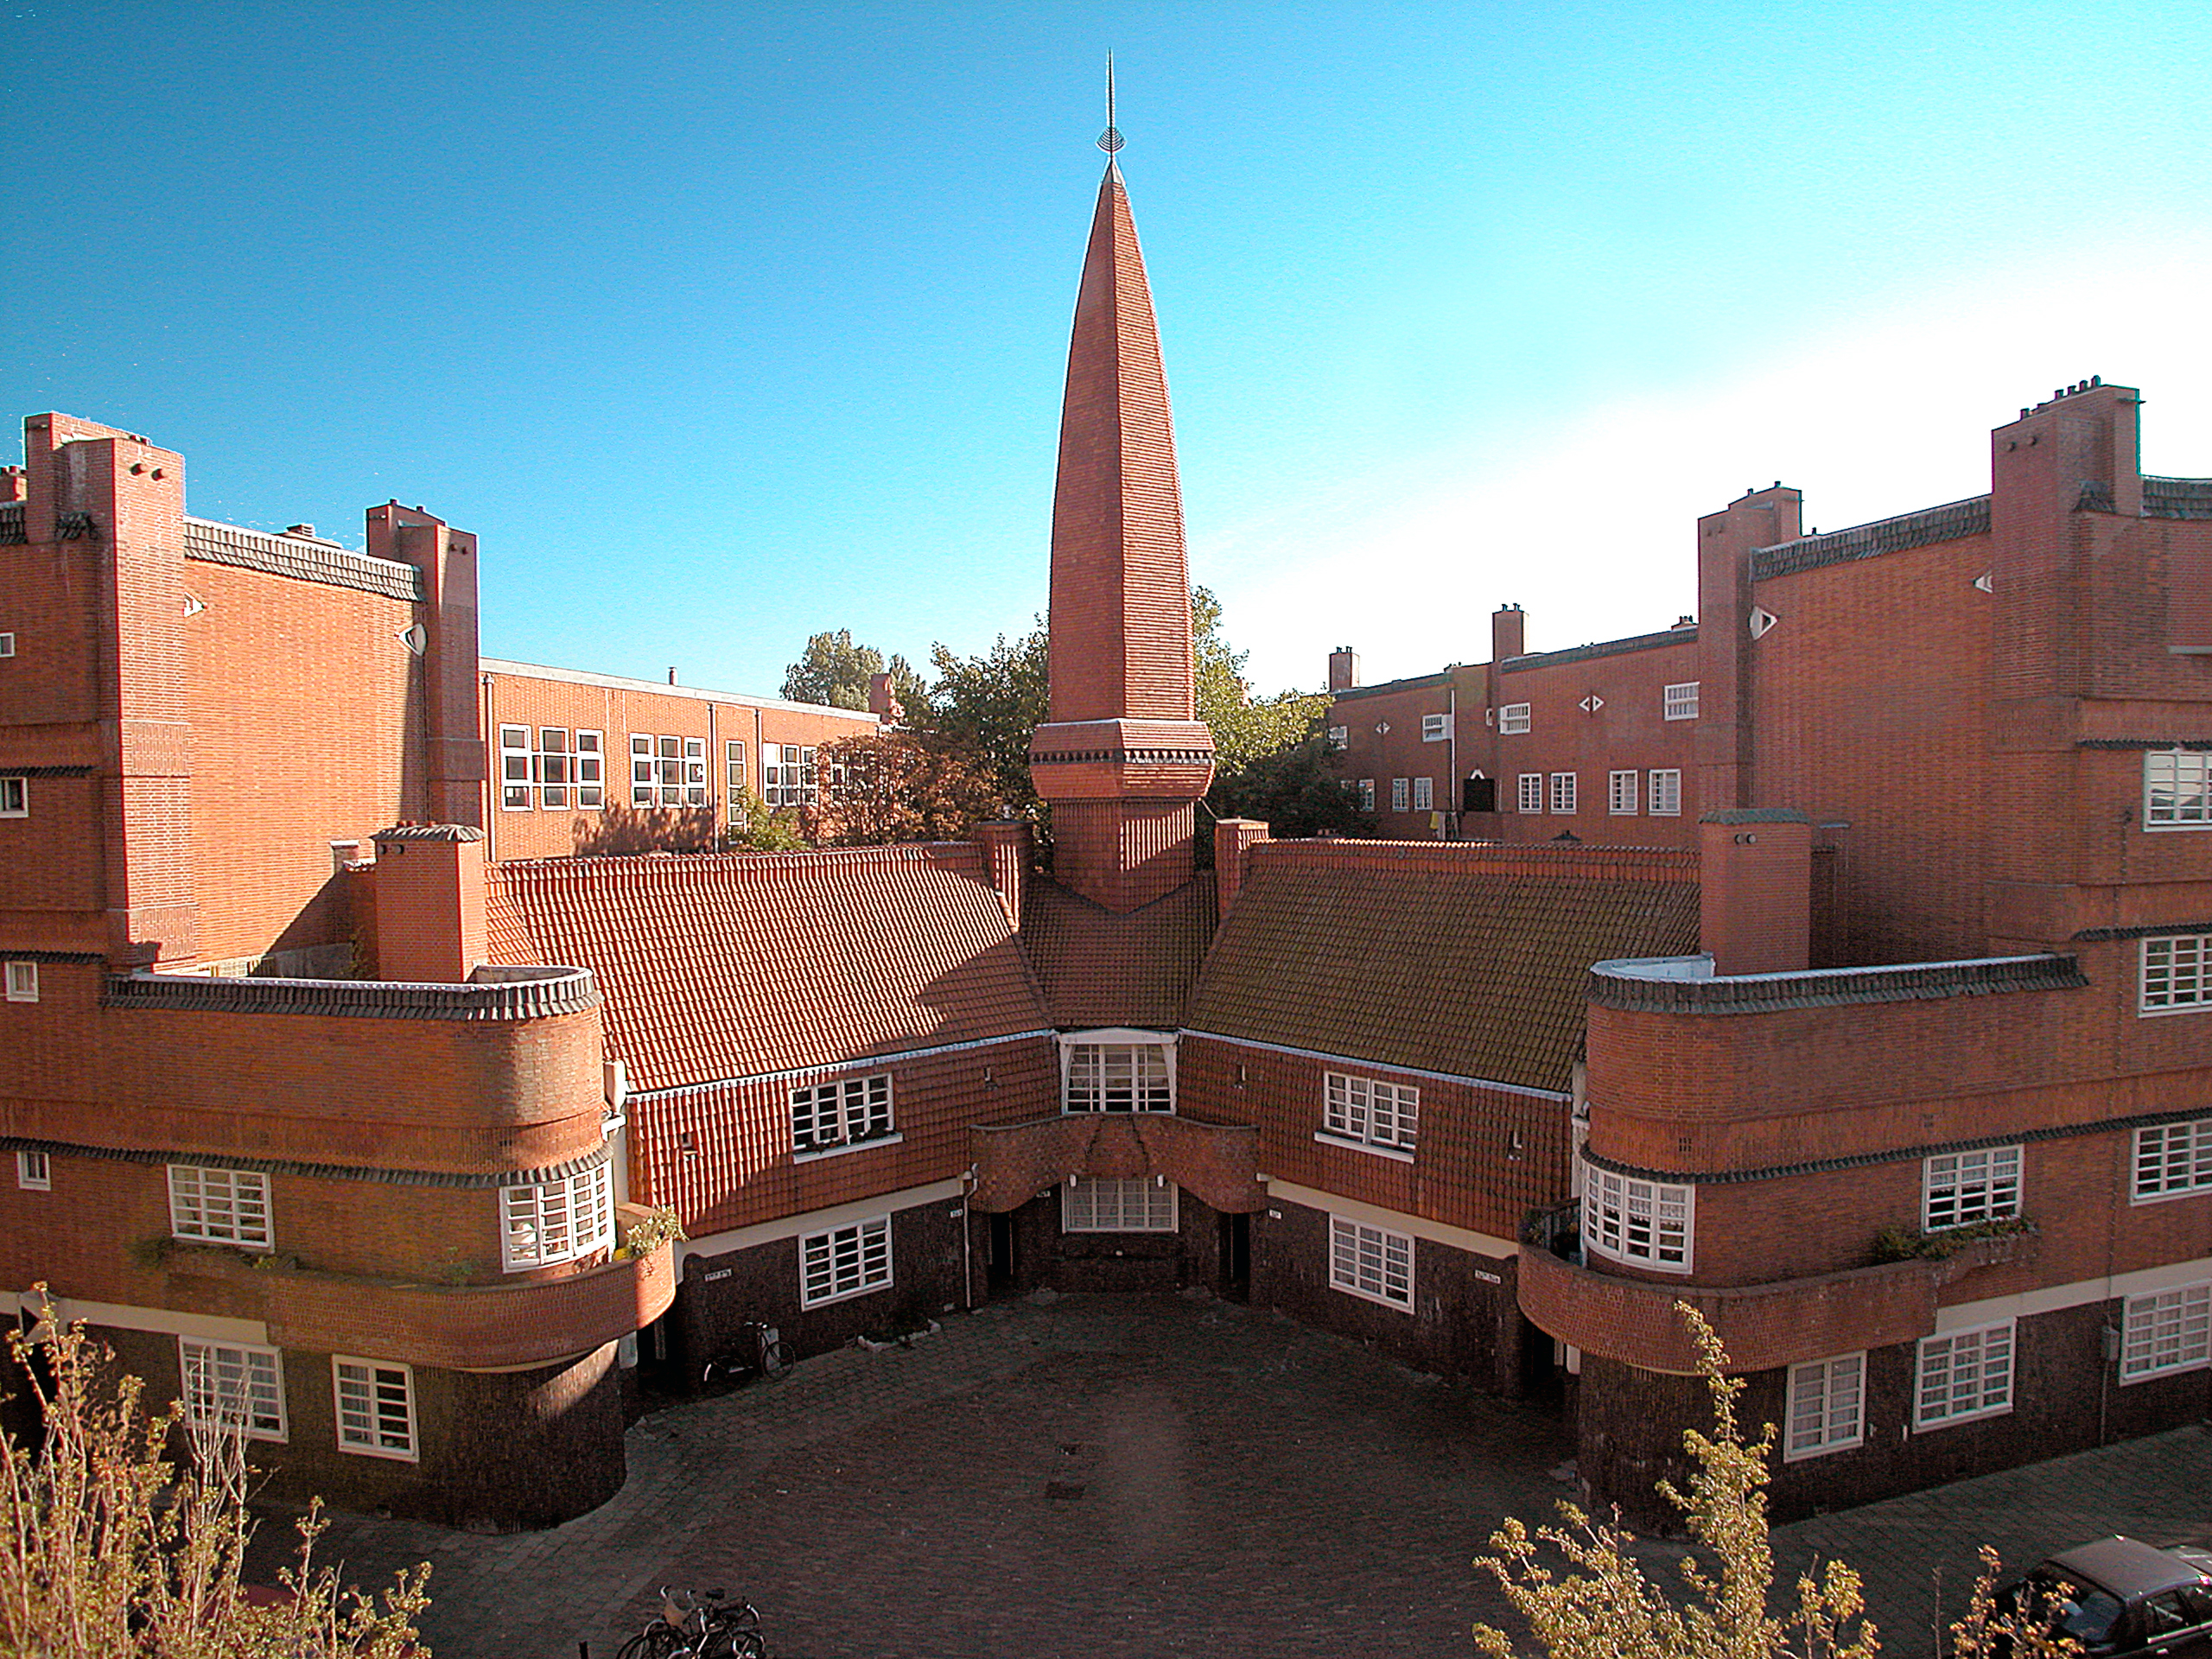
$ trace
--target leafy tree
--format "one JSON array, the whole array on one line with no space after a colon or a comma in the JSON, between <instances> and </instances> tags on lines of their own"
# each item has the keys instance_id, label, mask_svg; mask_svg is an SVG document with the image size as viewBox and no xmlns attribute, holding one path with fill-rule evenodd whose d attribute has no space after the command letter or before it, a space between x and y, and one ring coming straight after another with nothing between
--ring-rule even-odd
<instances>
[{"instance_id":1,"label":"leafy tree","mask_svg":"<svg viewBox=\"0 0 2212 1659\"><path fill-rule=\"evenodd\" d=\"M802 851L809 845L798 810L769 808L757 791L747 789L734 822L721 830L721 849L730 851Z\"/></svg>"},{"instance_id":2,"label":"leafy tree","mask_svg":"<svg viewBox=\"0 0 2212 1659\"><path fill-rule=\"evenodd\" d=\"M922 715L910 716L910 723L937 735L953 749L971 754L988 773L999 804L1013 816L1038 817L1040 805L1029 774L1027 754L1031 735L1049 715L1048 633L1041 617L1029 633L1016 640L1000 635L989 652L962 659L940 643L931 652L936 677Z\"/></svg>"},{"instance_id":3,"label":"leafy tree","mask_svg":"<svg viewBox=\"0 0 2212 1659\"><path fill-rule=\"evenodd\" d=\"M1766 1496L1776 1428L1769 1423L1757 1441L1745 1441L1735 1413L1745 1382L1726 1374L1726 1356L1710 1325L1686 1302L1675 1306L1688 1330L1713 1409L1713 1433L1687 1430L1682 1441L1694 1468L1686 1492L1662 1480L1656 1490L1681 1514L1703 1558L1684 1560L1680 1570L1690 1599L1679 1604L1646 1578L1630 1552L1636 1535L1614 1524L1595 1522L1575 1505L1561 1503L1560 1523L1534 1529L1510 1517L1489 1540L1492 1552L1473 1564L1494 1578L1548 1659L1873 1659L1881 1644L1865 1615L1862 1580L1849 1566L1831 1560L1818 1576L1799 1575L1793 1604L1777 1615L1773 1606L1774 1567ZM1967 1659L2008 1652L2015 1659L2057 1659L2082 1651L2071 1638L2054 1634L2048 1605L2006 1611L1993 1595L1998 1558L1985 1548L1982 1575L1966 1617L1951 1626L1953 1652ZM1516 1659L1520 1651L1503 1631L1481 1623L1473 1627L1474 1647L1489 1659ZM1545 1547L1565 1559L1565 1572L1546 1564Z\"/></svg>"},{"instance_id":4,"label":"leafy tree","mask_svg":"<svg viewBox=\"0 0 2212 1659\"><path fill-rule=\"evenodd\" d=\"M997 815L1000 799L995 776L977 752L931 734L895 732L838 740L817 749L817 770L823 782L817 804L804 810L805 838L817 846L859 846L963 838L977 823Z\"/></svg>"},{"instance_id":5,"label":"leafy tree","mask_svg":"<svg viewBox=\"0 0 2212 1659\"><path fill-rule=\"evenodd\" d=\"M910 709L920 705L927 696L927 687L903 657L894 653L887 658L875 647L855 643L848 629L810 635L800 661L789 665L779 694L787 700L864 711L869 707L870 683L874 675L887 671L893 676L893 696Z\"/></svg>"},{"instance_id":6,"label":"leafy tree","mask_svg":"<svg viewBox=\"0 0 2212 1659\"><path fill-rule=\"evenodd\" d=\"M46 1436L36 1452L9 1439L1 1449L0 1653L34 1655L139 1655L153 1659L391 1659L424 1655L412 1621L426 1605L427 1565L404 1573L377 1599L340 1586L334 1571L312 1563L313 1543L323 1527L317 1508L301 1522L297 1565L281 1574L285 1595L269 1606L248 1601L239 1578L254 1522L245 1504L248 1475L239 1427L185 1427L180 1407L149 1420L142 1408L143 1382L129 1375L109 1380L110 1357L74 1326L57 1326L49 1304L37 1332L9 1337L19 1377L28 1377ZM168 1460L169 1444L185 1439L190 1459L181 1468Z\"/></svg>"},{"instance_id":7,"label":"leafy tree","mask_svg":"<svg viewBox=\"0 0 2212 1659\"><path fill-rule=\"evenodd\" d=\"M1206 798L1207 809L1217 817L1244 817L1265 821L1277 837L1293 838L1326 835L1370 838L1378 832L1377 822L1328 766L1319 726L1289 746L1252 757L1236 772L1218 771Z\"/></svg>"}]
</instances>

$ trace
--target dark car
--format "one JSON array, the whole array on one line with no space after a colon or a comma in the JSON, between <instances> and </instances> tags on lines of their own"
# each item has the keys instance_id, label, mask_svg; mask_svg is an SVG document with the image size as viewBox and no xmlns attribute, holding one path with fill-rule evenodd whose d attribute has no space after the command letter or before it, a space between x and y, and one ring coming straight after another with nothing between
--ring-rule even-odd
<instances>
[{"instance_id":1,"label":"dark car","mask_svg":"<svg viewBox=\"0 0 2212 1659\"><path fill-rule=\"evenodd\" d=\"M2189 1548L2163 1550L2119 1535L2055 1554L1999 1595L1999 1611L2048 1609L2055 1631L2074 1637L2088 1655L2106 1659L2140 1654L2160 1659L2212 1655L2212 1554Z\"/></svg>"}]
</instances>

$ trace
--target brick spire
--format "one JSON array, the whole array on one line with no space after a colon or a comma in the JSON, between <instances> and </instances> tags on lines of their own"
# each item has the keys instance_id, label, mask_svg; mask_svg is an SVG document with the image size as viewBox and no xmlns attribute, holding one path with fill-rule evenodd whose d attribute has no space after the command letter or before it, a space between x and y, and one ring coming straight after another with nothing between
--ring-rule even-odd
<instances>
[{"instance_id":1,"label":"brick spire","mask_svg":"<svg viewBox=\"0 0 2212 1659\"><path fill-rule=\"evenodd\" d=\"M1098 194L1071 334L1053 518L1050 604L1051 721L1033 737L1031 763L1039 795L1055 807L1056 873L1063 884L1112 909L1123 912L1161 896L1190 879L1195 802L1211 780L1211 733L1195 719L1188 579L1169 404L1158 333L1139 245L1122 179L1110 161Z\"/></svg>"}]
</instances>

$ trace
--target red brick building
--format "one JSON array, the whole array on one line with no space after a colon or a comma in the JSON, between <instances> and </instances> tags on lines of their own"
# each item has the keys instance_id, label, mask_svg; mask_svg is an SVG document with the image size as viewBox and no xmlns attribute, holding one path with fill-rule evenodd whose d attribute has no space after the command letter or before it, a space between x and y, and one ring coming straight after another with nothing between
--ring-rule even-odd
<instances>
[{"instance_id":1,"label":"red brick building","mask_svg":"<svg viewBox=\"0 0 2212 1659\"><path fill-rule=\"evenodd\" d=\"M1382 688L1337 687L1347 776L1372 779L1398 841L1276 842L1252 822L1215 824L1213 870L1192 874L1212 741L1193 714L1185 563L1160 344L1122 183L1101 183L1071 339L1052 549L1052 702L1030 760L1056 823L1055 867L1039 870L1027 824L984 823L964 842L796 855L617 855L707 842L740 762L779 791L845 715L481 660L474 639L474 540L416 509L374 509L365 553L186 519L178 458L111 429L40 416L0 527L1 1122L17 1179L0 1185L0 1260L17 1288L42 1278L159 1385L245 1420L288 1487L453 1520L537 1525L598 1503L621 1478L621 1371L682 1376L761 1319L802 1355L1016 1290L1208 1287L1370 1340L1414 1364L1572 1401L1594 1496L1640 1509L1700 1410L1672 1302L1703 1306L1785 1440L1784 1505L1840 1503L2200 1415L2212 1361L2212 483L2139 475L2132 391L2084 383L1999 429L1990 496L1826 537L1799 537L1795 491L1758 492L1700 523L1699 620L1630 640L1528 654L1517 610L1496 617L1491 663ZM672 1207L689 1240L625 1260L612 1247L620 1205Z\"/></svg>"}]
</instances>

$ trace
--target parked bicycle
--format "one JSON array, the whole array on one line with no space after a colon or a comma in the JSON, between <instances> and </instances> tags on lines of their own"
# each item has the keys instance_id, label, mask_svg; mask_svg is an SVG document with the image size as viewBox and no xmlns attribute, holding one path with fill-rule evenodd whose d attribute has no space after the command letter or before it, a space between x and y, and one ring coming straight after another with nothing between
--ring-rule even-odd
<instances>
[{"instance_id":1,"label":"parked bicycle","mask_svg":"<svg viewBox=\"0 0 2212 1659\"><path fill-rule=\"evenodd\" d=\"M776 1327L749 1320L741 1326L736 1344L705 1362L702 1382L710 1385L719 1380L735 1380L756 1373L773 1382L788 1374L791 1363Z\"/></svg>"},{"instance_id":2,"label":"parked bicycle","mask_svg":"<svg viewBox=\"0 0 2212 1659\"><path fill-rule=\"evenodd\" d=\"M733 1599L721 1588L693 1592L673 1586L660 1589L661 1607L645 1626L619 1649L615 1659L766 1659L766 1650L760 1630L760 1613L744 1596Z\"/></svg>"}]
</instances>

